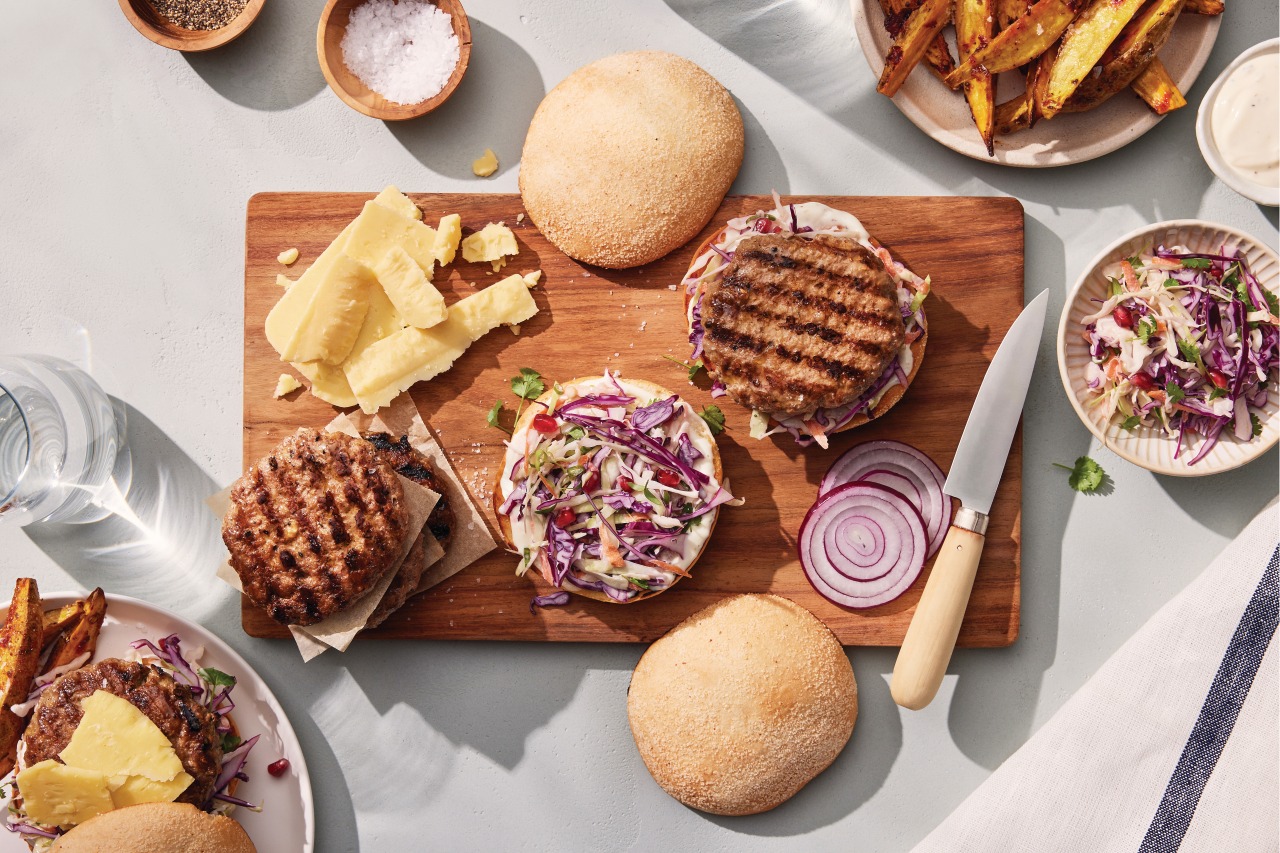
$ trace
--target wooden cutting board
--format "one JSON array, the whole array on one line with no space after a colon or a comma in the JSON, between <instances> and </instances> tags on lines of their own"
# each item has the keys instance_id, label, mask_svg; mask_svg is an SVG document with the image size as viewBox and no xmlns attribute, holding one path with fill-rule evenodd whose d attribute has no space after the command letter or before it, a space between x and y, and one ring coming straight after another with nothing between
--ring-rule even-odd
<instances>
[{"instance_id":1,"label":"wooden cutting board","mask_svg":"<svg viewBox=\"0 0 1280 853\"><path fill-rule=\"evenodd\" d=\"M599 374L606 367L665 385L699 408L718 402L729 428L718 439L727 479L746 505L722 509L711 543L688 579L654 599L633 605L610 604L573 596L569 605L529 611L532 596L550 591L540 578L514 576L515 558L499 549L423 595L416 596L367 637L388 638L643 642L654 640L688 616L727 594L769 592L790 598L817 614L846 645L900 645L924 585L928 568L904 596L868 611L843 609L818 596L806 580L796 557L795 536L825 471L841 452L863 440L890 438L909 442L948 469L986 367L1023 304L1023 210L1013 198L897 197L787 197L785 201L817 200L853 213L896 258L934 283L926 308L930 336L924 364L907 395L883 419L834 437L830 450L800 449L786 433L759 442L747 436L749 411L725 398L714 401L705 371L690 384L684 368L661 357L686 358L689 353L679 283L699 243L730 218L773 207L768 197L728 197L701 235L679 250L640 269L611 271L576 263L550 244L525 216L519 195L410 194L430 225L447 213L461 214L465 234L501 220L513 227L521 251L500 274L460 259L437 274L435 282L450 303L513 272L543 271L542 283L533 293L541 311L515 335L500 327L471 347L447 373L413 387L412 395L473 497L491 515L490 486L502 459L504 433L486 426L485 415L499 397L515 409L509 379L528 366L554 381ZM293 372L266 342L264 317L284 291L274 282L279 272L296 279L373 195L357 193L259 193L248 204L246 230L244 364L244 463L246 468L300 426L325 426L338 410L301 390L278 400L271 396L281 372ZM1022 443L1018 430L991 514L986 546L958 642L963 646L1007 646L1019 631ZM290 633L244 598L242 624L250 636L286 638ZM288 247L300 250L299 261L286 270L275 258Z\"/></svg>"}]
</instances>

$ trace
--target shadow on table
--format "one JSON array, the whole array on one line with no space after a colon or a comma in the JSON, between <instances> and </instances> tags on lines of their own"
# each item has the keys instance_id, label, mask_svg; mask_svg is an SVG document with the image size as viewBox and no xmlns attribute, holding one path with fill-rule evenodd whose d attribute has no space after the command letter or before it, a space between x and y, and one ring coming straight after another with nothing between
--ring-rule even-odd
<instances>
[{"instance_id":1,"label":"shadow on table","mask_svg":"<svg viewBox=\"0 0 1280 853\"><path fill-rule=\"evenodd\" d=\"M315 45L316 29L322 7L321 3L291 4L269 2L264 4L257 20L240 37L226 45L206 52L181 54L193 70L214 90L232 102L257 110L273 111L284 110L306 102L327 86L318 64Z\"/></svg>"},{"instance_id":2,"label":"shadow on table","mask_svg":"<svg viewBox=\"0 0 1280 853\"><path fill-rule=\"evenodd\" d=\"M203 501L219 488L200 466L137 409L113 399L118 411L126 412L126 453L121 453L115 475L124 496L118 512L99 521L82 524L32 524L23 529L31 540L87 589L102 586L106 591L138 598L181 612L199 622L239 598L213 574L222 549L219 523Z\"/></svg>"},{"instance_id":3,"label":"shadow on table","mask_svg":"<svg viewBox=\"0 0 1280 853\"><path fill-rule=\"evenodd\" d=\"M1214 475L1199 477L1177 477L1165 475L1155 475L1156 481L1175 502L1189 515L1205 526L1227 539L1234 539L1280 489L1280 448L1274 448L1241 468ZM1240 512L1241 496L1252 495L1254 505L1245 513Z\"/></svg>"},{"instance_id":4,"label":"shadow on table","mask_svg":"<svg viewBox=\"0 0 1280 853\"><path fill-rule=\"evenodd\" d=\"M413 156L429 169L446 177L476 180L471 168L473 160L481 156L487 148L493 150L500 161L496 177L518 166L527 128L545 93L542 77L532 57L514 41L497 30L472 17L470 21L472 36L472 51L469 66L457 89L443 105L427 115L414 120L386 123L387 128ZM485 191L478 183L475 191Z\"/></svg>"},{"instance_id":5,"label":"shadow on table","mask_svg":"<svg viewBox=\"0 0 1280 853\"><path fill-rule=\"evenodd\" d=\"M741 101L735 98L735 103L742 118L744 129L744 154L742 167L728 191L728 195L766 195L775 190L781 195L790 193L790 183L785 164L780 154L760 122Z\"/></svg>"}]
</instances>

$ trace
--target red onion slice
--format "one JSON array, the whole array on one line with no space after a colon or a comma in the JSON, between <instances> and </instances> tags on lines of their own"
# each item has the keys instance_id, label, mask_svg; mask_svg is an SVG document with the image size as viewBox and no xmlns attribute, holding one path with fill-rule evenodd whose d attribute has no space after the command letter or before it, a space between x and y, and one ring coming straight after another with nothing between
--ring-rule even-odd
<instances>
[{"instance_id":1,"label":"red onion slice","mask_svg":"<svg viewBox=\"0 0 1280 853\"><path fill-rule=\"evenodd\" d=\"M914 504L924 522L928 539L928 557L932 557L940 547L952 517L952 501L942 491L946 478L940 468L924 453L904 443L890 440L862 442L851 448L835 461L822 480L819 490L819 498L845 484L857 481L867 481L885 486L902 494ZM912 485L909 490L904 480Z\"/></svg>"},{"instance_id":2,"label":"red onion slice","mask_svg":"<svg viewBox=\"0 0 1280 853\"><path fill-rule=\"evenodd\" d=\"M807 578L819 593L838 605L854 608L869 608L895 599L913 583L924 566L928 545L925 525L918 511L906 497L888 488L870 483L854 482L836 488L821 496L807 514L800 528L798 542L799 557Z\"/></svg>"}]
</instances>

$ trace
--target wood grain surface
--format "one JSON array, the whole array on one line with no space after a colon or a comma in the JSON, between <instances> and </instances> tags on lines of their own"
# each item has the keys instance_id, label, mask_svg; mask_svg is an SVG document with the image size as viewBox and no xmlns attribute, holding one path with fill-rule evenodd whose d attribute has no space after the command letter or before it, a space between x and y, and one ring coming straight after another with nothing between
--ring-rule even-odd
<instances>
[{"instance_id":1,"label":"wood grain surface","mask_svg":"<svg viewBox=\"0 0 1280 853\"><path fill-rule=\"evenodd\" d=\"M490 484L503 456L505 433L486 427L485 414L498 398L515 410L508 379L530 366L554 381L599 374L606 367L665 385L699 408L718 401L729 428L718 437L727 479L746 505L722 509L714 535L690 578L649 601L623 606L572 596L569 605L529 611L532 596L550 591L539 577L515 577L516 558L499 549L433 589L414 597L367 637L484 640L649 642L721 596L771 592L791 599L816 613L845 645L900 645L930 568L898 600L867 610L842 609L819 596L803 576L795 551L795 535L829 464L856 442L887 438L908 441L948 470L986 367L1023 304L1023 210L1013 198L785 196L784 201L820 201L855 214L880 242L917 274L932 276L933 290L925 305L930 335L925 361L911 390L882 419L833 437L831 450L800 449L786 433L759 442L747 436L749 411L726 399L712 400L705 371L690 384L684 368L661 357L687 358L689 350L678 284L698 244L730 218L773 206L768 197L728 197L701 235L664 258L634 270L612 271L579 264L556 249L532 226L517 195L410 194L432 226L447 213L461 214L464 235L498 220L511 224L521 251L498 276L485 264L455 263L437 273L435 282L450 303L513 272L543 271L543 281L533 293L541 311L515 335L501 327L473 345L447 373L413 387L412 395L474 499L490 515ZM259 193L249 201L246 226L244 361L244 464L246 468L300 426L323 426L339 411L300 389L278 400L271 396L281 372L296 373L280 360L263 335L265 316L284 291L274 281L281 271L296 279L374 194L370 193ZM1018 429L992 510L986 545L959 638L960 646L1007 646L1019 631L1022 440ZM288 631L244 599L241 622L250 636L287 638ZM291 246L301 258L287 270L275 258Z\"/></svg>"}]
</instances>

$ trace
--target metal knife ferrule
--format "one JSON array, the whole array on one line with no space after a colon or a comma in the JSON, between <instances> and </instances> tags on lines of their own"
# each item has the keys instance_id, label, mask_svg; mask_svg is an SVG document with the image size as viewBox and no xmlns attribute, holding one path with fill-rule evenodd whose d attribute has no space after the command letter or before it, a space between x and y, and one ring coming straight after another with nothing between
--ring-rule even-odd
<instances>
[{"instance_id":1,"label":"metal knife ferrule","mask_svg":"<svg viewBox=\"0 0 1280 853\"><path fill-rule=\"evenodd\" d=\"M952 522L952 526L973 532L979 535L985 535L988 525L989 517L985 514L968 507L962 506L956 514Z\"/></svg>"}]
</instances>

